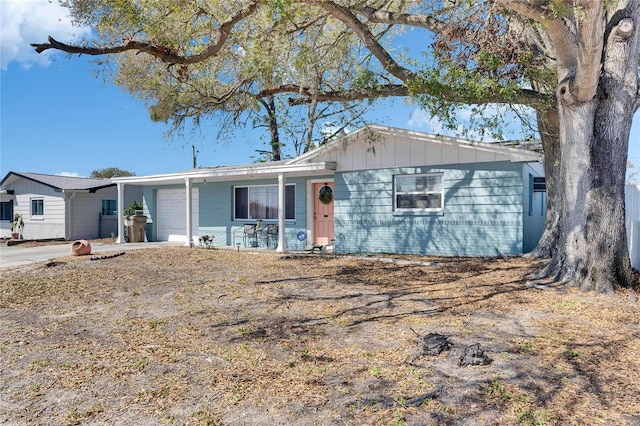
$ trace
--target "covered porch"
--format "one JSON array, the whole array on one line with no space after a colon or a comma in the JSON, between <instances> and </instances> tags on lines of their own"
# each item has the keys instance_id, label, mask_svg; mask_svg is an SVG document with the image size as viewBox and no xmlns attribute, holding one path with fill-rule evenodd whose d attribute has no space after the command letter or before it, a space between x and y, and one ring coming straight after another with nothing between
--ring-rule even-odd
<instances>
[{"instance_id":1,"label":"covered porch","mask_svg":"<svg viewBox=\"0 0 640 426\"><path fill-rule=\"evenodd\" d=\"M266 247L281 252L287 251L287 227L297 221L290 218L293 211L300 225L305 223L308 213L300 211L309 203L304 200L304 205L298 200L298 206L292 205L290 190L292 185L298 196L306 198L307 190L306 182L334 176L336 162L314 162L297 164L284 161L245 165L196 169L174 174L114 178L118 195L118 243L124 243L124 211L127 207L123 201L124 188L128 185L139 185L145 188L143 197L144 213L151 217L154 240L159 241L181 239L187 247L198 243L201 237L214 227L210 226L212 221L223 225L218 226L224 234L214 243L228 246L247 245ZM238 209L248 209L236 198L248 181L270 188L271 203L276 196L278 205L270 208L269 218L260 217L260 213L238 217ZM165 234L158 219L169 210L174 210L174 229L179 229L180 235ZM254 233L246 233L254 226ZM208 223L202 223L198 218L202 218Z\"/></svg>"}]
</instances>

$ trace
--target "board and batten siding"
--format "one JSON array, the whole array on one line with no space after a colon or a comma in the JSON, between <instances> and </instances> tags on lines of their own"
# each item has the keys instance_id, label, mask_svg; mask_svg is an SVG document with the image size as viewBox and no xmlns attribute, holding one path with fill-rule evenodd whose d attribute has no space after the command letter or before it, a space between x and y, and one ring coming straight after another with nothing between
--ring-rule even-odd
<instances>
[{"instance_id":1,"label":"board and batten siding","mask_svg":"<svg viewBox=\"0 0 640 426\"><path fill-rule=\"evenodd\" d=\"M42 239L65 238L65 207L64 194L61 192L56 192L53 188L25 179L21 179L7 189L13 189L16 195L14 199L14 214L21 214L24 222L23 235L24 239ZM43 199L44 216L31 216L31 199Z\"/></svg>"},{"instance_id":2,"label":"board and batten siding","mask_svg":"<svg viewBox=\"0 0 640 426\"><path fill-rule=\"evenodd\" d=\"M463 144L457 143L451 138L439 136L430 136L426 139L418 140L403 136L387 135L380 135L365 131L357 135L357 140L345 140L344 146L329 150L318 155L313 161L331 161L337 163L336 172L360 170L366 170L389 169L401 167L418 167L443 165L495 162L508 160L506 156L477 144Z\"/></svg>"},{"instance_id":3,"label":"board and batten siding","mask_svg":"<svg viewBox=\"0 0 640 426\"><path fill-rule=\"evenodd\" d=\"M491 162L431 167L410 167L342 172L335 175L335 216L336 252L349 253L390 253L423 254L449 256L491 256L522 253L523 243L523 191L522 164L506 162ZM394 175L444 172L444 207L442 212L395 212L394 207Z\"/></svg>"}]
</instances>

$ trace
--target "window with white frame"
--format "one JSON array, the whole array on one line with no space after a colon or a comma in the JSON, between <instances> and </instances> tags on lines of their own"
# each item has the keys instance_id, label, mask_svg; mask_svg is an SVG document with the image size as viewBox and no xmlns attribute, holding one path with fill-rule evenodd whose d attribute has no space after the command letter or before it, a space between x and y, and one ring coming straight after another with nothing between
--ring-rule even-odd
<instances>
[{"instance_id":1,"label":"window with white frame","mask_svg":"<svg viewBox=\"0 0 640 426\"><path fill-rule=\"evenodd\" d=\"M444 196L443 173L430 173L428 174L394 175L395 210L400 211L441 211L443 208Z\"/></svg>"},{"instance_id":2,"label":"window with white frame","mask_svg":"<svg viewBox=\"0 0 640 426\"><path fill-rule=\"evenodd\" d=\"M102 200L102 215L105 216L109 216L116 215L117 213L117 200L113 199L104 199L106 200Z\"/></svg>"},{"instance_id":3,"label":"window with white frame","mask_svg":"<svg viewBox=\"0 0 640 426\"><path fill-rule=\"evenodd\" d=\"M31 216L43 216L44 214L44 199L38 198L40 199L31 199Z\"/></svg>"},{"instance_id":4,"label":"window with white frame","mask_svg":"<svg viewBox=\"0 0 640 426\"><path fill-rule=\"evenodd\" d=\"M234 220L278 220L278 189L277 185L260 185L258 186L238 186L234 188ZM290 184L285 186L285 220L295 220L295 184Z\"/></svg>"}]
</instances>

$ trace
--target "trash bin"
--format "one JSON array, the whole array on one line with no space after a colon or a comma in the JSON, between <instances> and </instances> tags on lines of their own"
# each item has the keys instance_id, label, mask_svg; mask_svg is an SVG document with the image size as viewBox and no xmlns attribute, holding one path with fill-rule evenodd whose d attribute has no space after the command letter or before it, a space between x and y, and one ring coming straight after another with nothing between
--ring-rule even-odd
<instances>
[{"instance_id":1,"label":"trash bin","mask_svg":"<svg viewBox=\"0 0 640 426\"><path fill-rule=\"evenodd\" d=\"M128 242L145 242L145 227L147 220L147 216L143 215L134 215L126 217L125 221L127 228Z\"/></svg>"}]
</instances>

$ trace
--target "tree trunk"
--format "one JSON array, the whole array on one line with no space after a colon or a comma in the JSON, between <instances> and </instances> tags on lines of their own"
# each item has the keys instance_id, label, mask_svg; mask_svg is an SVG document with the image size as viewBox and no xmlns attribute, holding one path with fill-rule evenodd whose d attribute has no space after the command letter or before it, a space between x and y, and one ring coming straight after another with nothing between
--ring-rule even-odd
<instances>
[{"instance_id":1,"label":"tree trunk","mask_svg":"<svg viewBox=\"0 0 640 426\"><path fill-rule=\"evenodd\" d=\"M587 291L609 294L620 288L636 288L638 283L631 267L627 244L625 218L625 178L630 131L638 95L638 61L640 42L640 1L618 2L616 8L603 8L602 4L584 2L584 15L578 18L575 30L576 46L563 49L558 47L559 66L558 73L560 80L557 88L560 146L559 194L562 198L558 232L558 243L552 260L545 272L553 275L556 280ZM556 25L553 40L564 40L568 34ZM606 20L600 15L604 12L609 15Z\"/></svg>"},{"instance_id":2,"label":"tree trunk","mask_svg":"<svg viewBox=\"0 0 640 426\"><path fill-rule=\"evenodd\" d=\"M621 287L631 288L637 286L630 262L626 238L625 219L625 169L632 113L626 106L632 99L625 99L619 91L617 96L609 92L608 97L602 96L605 89L601 86L601 96L587 103L571 105L560 105L561 153L560 191L563 195L561 223L557 250L552 268L556 270L556 279L571 286L576 286L583 290L609 294Z\"/></svg>"},{"instance_id":3,"label":"tree trunk","mask_svg":"<svg viewBox=\"0 0 640 426\"><path fill-rule=\"evenodd\" d=\"M272 161L281 161L281 145L279 141L279 132L276 111L275 99L273 96L269 96L266 101L270 133L271 139L270 143L272 152Z\"/></svg>"},{"instance_id":4,"label":"tree trunk","mask_svg":"<svg viewBox=\"0 0 640 426\"><path fill-rule=\"evenodd\" d=\"M547 203L544 230L537 245L528 255L533 257L544 258L555 258L557 253L557 245L560 233L562 205L562 192L560 185L561 158L559 132L559 117L557 108L549 108L545 110L537 110L537 121L545 158L544 164L546 187L546 197Z\"/></svg>"}]
</instances>

